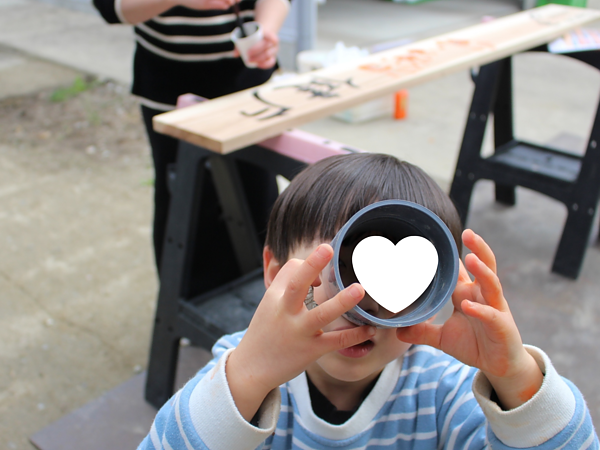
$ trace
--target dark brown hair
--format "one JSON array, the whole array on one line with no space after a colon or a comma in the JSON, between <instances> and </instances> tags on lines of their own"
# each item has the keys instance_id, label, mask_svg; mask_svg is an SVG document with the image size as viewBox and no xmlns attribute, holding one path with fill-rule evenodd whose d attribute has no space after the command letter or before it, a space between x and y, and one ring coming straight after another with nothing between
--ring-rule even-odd
<instances>
[{"instance_id":1,"label":"dark brown hair","mask_svg":"<svg viewBox=\"0 0 600 450\"><path fill-rule=\"evenodd\" d=\"M329 157L311 165L298 174L274 204L268 224L266 241L265 245L273 252L275 259L281 263L286 262L292 252L304 245L309 245L315 242L329 242L339 229L357 212L364 207L377 201L392 199L411 201L419 204L434 212L447 225L455 240L460 252L462 227L457 211L447 194L420 168L389 155L368 153L358 153Z\"/></svg>"}]
</instances>

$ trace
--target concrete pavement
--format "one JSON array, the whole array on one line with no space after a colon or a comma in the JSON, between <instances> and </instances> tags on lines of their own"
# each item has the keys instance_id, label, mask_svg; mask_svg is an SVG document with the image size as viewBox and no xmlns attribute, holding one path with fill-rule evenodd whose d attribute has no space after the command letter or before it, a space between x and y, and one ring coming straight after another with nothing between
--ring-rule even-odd
<instances>
[{"instance_id":1,"label":"concrete pavement","mask_svg":"<svg viewBox=\"0 0 600 450\"><path fill-rule=\"evenodd\" d=\"M72 10L32 0L3 0L0 4L0 44L20 50L27 54L87 73L93 74L100 77L112 79L127 85L131 82L131 60L133 52L133 37L131 27L124 25L107 26L99 15Z\"/></svg>"}]
</instances>

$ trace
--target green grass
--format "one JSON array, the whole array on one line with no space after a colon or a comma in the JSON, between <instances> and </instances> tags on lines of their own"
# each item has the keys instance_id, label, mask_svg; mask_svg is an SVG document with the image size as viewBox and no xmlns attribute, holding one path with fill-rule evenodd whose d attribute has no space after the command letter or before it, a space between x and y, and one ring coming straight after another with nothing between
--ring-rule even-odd
<instances>
[{"instance_id":1,"label":"green grass","mask_svg":"<svg viewBox=\"0 0 600 450\"><path fill-rule=\"evenodd\" d=\"M587 0L538 0L536 7L537 6L541 6L552 3L567 5L571 6L586 7L587 3Z\"/></svg>"},{"instance_id":2,"label":"green grass","mask_svg":"<svg viewBox=\"0 0 600 450\"><path fill-rule=\"evenodd\" d=\"M77 77L71 85L67 87L57 89L52 93L50 97L50 101L55 102L61 102L67 100L76 96L79 94L96 86L99 84L97 80L93 79L85 79L81 77Z\"/></svg>"}]
</instances>

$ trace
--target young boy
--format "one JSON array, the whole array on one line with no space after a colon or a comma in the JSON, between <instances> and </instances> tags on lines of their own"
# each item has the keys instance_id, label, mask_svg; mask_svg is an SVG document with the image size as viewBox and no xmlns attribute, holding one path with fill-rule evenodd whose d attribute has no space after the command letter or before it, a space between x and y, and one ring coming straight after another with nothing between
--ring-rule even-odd
<instances>
[{"instance_id":1,"label":"young boy","mask_svg":"<svg viewBox=\"0 0 600 450\"><path fill-rule=\"evenodd\" d=\"M426 174L416 167L386 155L354 154L324 159L300 173L278 199L271 214L264 253L264 276L267 290L247 330L221 338L213 348L214 359L162 408L140 449L369 449L479 449L483 448L598 449L599 445L586 404L576 387L559 376L542 350L523 345L497 278L494 254L481 237L467 229L462 235L462 243L473 252L466 256L453 297L454 313L442 326L428 322L397 330L355 326L340 316L357 304L370 313L384 318L386 311L368 298L360 284L353 284L329 300L324 296L319 275L332 257L332 248L327 244L354 213L377 200L398 199L416 202L433 211L446 223L460 246L460 220L450 200ZM303 302L311 285L317 307L309 311Z\"/></svg>"}]
</instances>

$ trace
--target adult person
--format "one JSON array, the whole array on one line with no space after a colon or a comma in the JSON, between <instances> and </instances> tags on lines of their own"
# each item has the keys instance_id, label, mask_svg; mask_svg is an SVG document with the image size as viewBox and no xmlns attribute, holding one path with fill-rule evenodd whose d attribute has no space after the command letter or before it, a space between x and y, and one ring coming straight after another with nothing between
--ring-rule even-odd
<instances>
[{"instance_id":1,"label":"adult person","mask_svg":"<svg viewBox=\"0 0 600 450\"><path fill-rule=\"evenodd\" d=\"M260 23L265 37L250 50L250 60L258 66L250 70L244 65L229 36L237 26L234 5L237 0L94 0L94 4L107 22L133 24L136 43L133 71L132 93L140 99L143 118L151 146L155 170L154 223L153 235L156 264L160 271L170 197L168 186L169 166L175 163L177 155L177 140L154 132L151 118L159 113L174 109L178 95L192 93L210 99L262 84L268 80L275 69L278 46L277 33L289 10L289 0L241 0L238 4L240 19L245 22L254 20ZM238 168L256 226L263 238L269 210L278 192L274 176L254 166L238 164ZM220 217L220 209L209 176L203 185L201 220L195 253L230 252L225 227ZM209 265L199 259L193 263L193 272L203 272L203 277L192 280L197 286L192 290L203 291L225 281L222 274L229 272L213 262Z\"/></svg>"}]
</instances>

